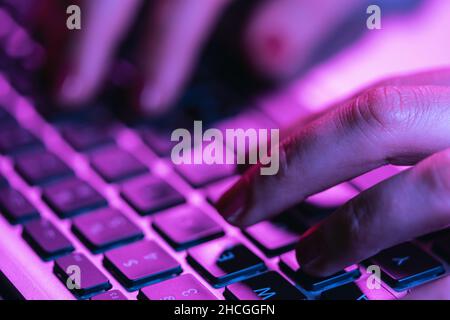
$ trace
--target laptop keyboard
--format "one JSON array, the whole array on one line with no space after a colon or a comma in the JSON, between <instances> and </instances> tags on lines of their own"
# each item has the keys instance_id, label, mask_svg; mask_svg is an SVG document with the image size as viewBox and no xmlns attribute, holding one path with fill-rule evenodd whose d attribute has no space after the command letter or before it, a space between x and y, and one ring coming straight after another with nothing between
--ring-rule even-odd
<instances>
[{"instance_id":1,"label":"laptop keyboard","mask_svg":"<svg viewBox=\"0 0 450 320\"><path fill-rule=\"evenodd\" d=\"M319 217L324 218L334 208L312 205L301 205L273 221L266 221L241 230L226 224L211 205L225 188L238 178L233 167L227 166L173 165L168 157L173 144L168 139L167 132L161 133L152 126L128 125L113 117L85 117L71 116L54 119L42 116L37 112L26 80L21 81L20 72L27 73L25 67L36 51L19 51L20 46L11 47L7 34L0 31L0 202L1 216L12 231L19 230L16 242L25 241L58 280L78 299L107 300L140 299L144 300L209 299L251 300L296 299L338 299L361 300L376 298L392 299L401 296L399 293L445 274L450 257L447 234L407 243L386 250L359 265L352 266L327 278L313 278L303 274L295 259L294 247L302 233ZM24 33L22 48L39 48L20 23L14 12L13 1L0 9L0 15L11 30ZM374 293L365 286L366 265L380 265L383 285ZM368 187L376 180L360 178L344 185L355 193ZM253 121L258 118L264 119L263 125L272 126L278 122L261 109L251 111ZM81 270L81 286L68 286L74 265ZM334 193L332 188L325 195ZM23 94L32 100L24 100Z\"/></svg>"}]
</instances>

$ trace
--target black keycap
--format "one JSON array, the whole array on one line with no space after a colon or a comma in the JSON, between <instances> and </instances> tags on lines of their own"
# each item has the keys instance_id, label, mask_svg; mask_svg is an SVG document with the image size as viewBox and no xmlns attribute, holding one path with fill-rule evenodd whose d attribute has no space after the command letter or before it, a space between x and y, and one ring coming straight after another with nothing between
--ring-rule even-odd
<instances>
[{"instance_id":1,"label":"black keycap","mask_svg":"<svg viewBox=\"0 0 450 320\"><path fill-rule=\"evenodd\" d=\"M126 179L136 175L142 174L148 171L147 167L130 154L116 147L109 147L94 153L91 157L91 162L93 167L106 181L111 183Z\"/></svg>"},{"instance_id":2,"label":"black keycap","mask_svg":"<svg viewBox=\"0 0 450 320\"><path fill-rule=\"evenodd\" d=\"M427 243L430 242L434 244L435 242L441 238L446 236L450 232L450 228L447 228L443 229L421 236L416 239L417 240L423 243Z\"/></svg>"},{"instance_id":3,"label":"black keycap","mask_svg":"<svg viewBox=\"0 0 450 320\"><path fill-rule=\"evenodd\" d=\"M104 208L78 217L73 220L72 228L74 232L90 250L96 253L106 250L115 246L122 245L139 239L143 237L143 234L140 229L125 216L117 210L110 208Z\"/></svg>"},{"instance_id":4,"label":"black keycap","mask_svg":"<svg viewBox=\"0 0 450 320\"><path fill-rule=\"evenodd\" d=\"M181 164L175 166L176 170L190 183L193 187L198 188L202 187L210 183L215 182L230 176L236 173L236 169L234 165L222 164Z\"/></svg>"},{"instance_id":5,"label":"black keycap","mask_svg":"<svg viewBox=\"0 0 450 320\"><path fill-rule=\"evenodd\" d=\"M225 288L224 295L227 300L262 300L266 301L275 300L305 300L306 298L301 292L280 275L273 271L265 273L237 283L231 284Z\"/></svg>"},{"instance_id":6,"label":"black keycap","mask_svg":"<svg viewBox=\"0 0 450 320\"><path fill-rule=\"evenodd\" d=\"M355 280L360 277L360 271L355 265L347 271L346 270L342 270L330 276L321 278L307 275L301 270L296 259L294 250L285 254L280 257L280 269L288 276L306 290L313 291L326 290L349 282Z\"/></svg>"},{"instance_id":7,"label":"black keycap","mask_svg":"<svg viewBox=\"0 0 450 320\"><path fill-rule=\"evenodd\" d=\"M416 246L411 243L404 243L385 250L375 256L369 259L368 264L377 265L381 268L382 274L382 280L398 291L409 289L432 279L445 272L442 264L433 257Z\"/></svg>"},{"instance_id":8,"label":"black keycap","mask_svg":"<svg viewBox=\"0 0 450 320\"><path fill-rule=\"evenodd\" d=\"M207 243L203 244L188 251L188 262L195 268L215 287L220 287L256 274L267 269L262 260L246 247L233 239L227 238L223 238Z\"/></svg>"},{"instance_id":9,"label":"black keycap","mask_svg":"<svg viewBox=\"0 0 450 320\"><path fill-rule=\"evenodd\" d=\"M118 290L112 290L93 296L90 300L108 301L115 300L128 300L122 292Z\"/></svg>"},{"instance_id":10,"label":"black keycap","mask_svg":"<svg viewBox=\"0 0 450 320\"><path fill-rule=\"evenodd\" d=\"M217 298L191 274L185 274L153 285L142 288L139 293L138 298L142 300L217 300Z\"/></svg>"},{"instance_id":11,"label":"black keycap","mask_svg":"<svg viewBox=\"0 0 450 320\"><path fill-rule=\"evenodd\" d=\"M450 231L449 229L445 229L435 235L433 242L433 249L434 251L448 262L450 262Z\"/></svg>"},{"instance_id":12,"label":"black keycap","mask_svg":"<svg viewBox=\"0 0 450 320\"><path fill-rule=\"evenodd\" d=\"M321 294L321 300L369 300L368 298L355 283L352 282L326 291Z\"/></svg>"},{"instance_id":13,"label":"black keycap","mask_svg":"<svg viewBox=\"0 0 450 320\"><path fill-rule=\"evenodd\" d=\"M46 151L42 150L36 152L28 153L21 155L16 158L16 163L15 165L16 169L27 182L32 185L36 185L44 183L68 176L72 174L72 172L68 166L63 163L60 159L53 154Z\"/></svg>"},{"instance_id":14,"label":"black keycap","mask_svg":"<svg viewBox=\"0 0 450 320\"><path fill-rule=\"evenodd\" d=\"M204 213L197 208L185 206L181 207L178 207L166 212L156 215L153 221L153 226L158 233L172 246L177 250L181 250L214 239L223 235L223 230L217 223Z\"/></svg>"},{"instance_id":15,"label":"black keycap","mask_svg":"<svg viewBox=\"0 0 450 320\"><path fill-rule=\"evenodd\" d=\"M258 248L260 248L266 255L271 257L288 251L294 248L300 237L301 233L299 229L296 229L286 223L279 221L263 221L247 228L244 230L244 234L252 240Z\"/></svg>"},{"instance_id":16,"label":"black keycap","mask_svg":"<svg viewBox=\"0 0 450 320\"><path fill-rule=\"evenodd\" d=\"M34 219L39 218L39 214L34 206L20 193L16 190L11 188L6 188L0 191L0 207L2 212L7 219L10 223L15 224L23 223L30 220Z\"/></svg>"},{"instance_id":17,"label":"black keycap","mask_svg":"<svg viewBox=\"0 0 450 320\"><path fill-rule=\"evenodd\" d=\"M149 176L144 176L125 183L122 188L121 194L128 203L141 215L148 215L180 204L185 202L184 197L177 191L165 182L155 177Z\"/></svg>"},{"instance_id":18,"label":"black keycap","mask_svg":"<svg viewBox=\"0 0 450 320\"><path fill-rule=\"evenodd\" d=\"M68 239L49 221L41 218L40 220L32 221L25 225L23 231L23 237L33 248L36 252L43 260L47 261L70 252L74 250L74 248Z\"/></svg>"},{"instance_id":19,"label":"black keycap","mask_svg":"<svg viewBox=\"0 0 450 320\"><path fill-rule=\"evenodd\" d=\"M28 148L35 147L40 145L37 139L29 132L25 129L20 127L14 123L9 123L0 127L0 153L7 154L12 154L23 150Z\"/></svg>"},{"instance_id":20,"label":"black keycap","mask_svg":"<svg viewBox=\"0 0 450 320\"><path fill-rule=\"evenodd\" d=\"M43 198L52 209L62 218L66 218L91 210L104 206L107 204L105 199L87 183L77 178L70 178L44 187L43 192Z\"/></svg>"},{"instance_id":21,"label":"black keycap","mask_svg":"<svg viewBox=\"0 0 450 320\"><path fill-rule=\"evenodd\" d=\"M81 124L79 125L76 124L63 127L61 131L63 136L68 142L72 147L78 151L87 151L99 146L109 144L113 142L109 130L101 126L97 126L88 124Z\"/></svg>"},{"instance_id":22,"label":"black keycap","mask_svg":"<svg viewBox=\"0 0 450 320\"><path fill-rule=\"evenodd\" d=\"M287 212L291 220L298 220L300 223L309 228L317 224L335 212L340 207L358 194L354 187L347 183L342 183L312 196L308 198L294 209Z\"/></svg>"},{"instance_id":23,"label":"black keycap","mask_svg":"<svg viewBox=\"0 0 450 320\"><path fill-rule=\"evenodd\" d=\"M104 257L104 265L128 290L132 291L148 284L169 278L182 272L181 267L178 262L159 246L155 241L144 240L112 250L106 253Z\"/></svg>"},{"instance_id":24,"label":"black keycap","mask_svg":"<svg viewBox=\"0 0 450 320\"><path fill-rule=\"evenodd\" d=\"M90 261L83 254L77 253L73 253L55 260L54 268L54 272L57 276L75 296L82 298L86 298L96 293L108 290L111 288L111 284L105 275Z\"/></svg>"},{"instance_id":25,"label":"black keycap","mask_svg":"<svg viewBox=\"0 0 450 320\"><path fill-rule=\"evenodd\" d=\"M147 128L141 131L142 138L147 145L160 156L162 157L170 155L172 149L176 144L176 142L172 142L170 137L170 133L164 134L155 132L154 130Z\"/></svg>"},{"instance_id":26,"label":"black keycap","mask_svg":"<svg viewBox=\"0 0 450 320\"><path fill-rule=\"evenodd\" d=\"M386 165L371 171L359 176L351 181L351 182L358 190L363 191L368 189L384 180L385 180L401 172L400 168L390 165Z\"/></svg>"}]
</instances>

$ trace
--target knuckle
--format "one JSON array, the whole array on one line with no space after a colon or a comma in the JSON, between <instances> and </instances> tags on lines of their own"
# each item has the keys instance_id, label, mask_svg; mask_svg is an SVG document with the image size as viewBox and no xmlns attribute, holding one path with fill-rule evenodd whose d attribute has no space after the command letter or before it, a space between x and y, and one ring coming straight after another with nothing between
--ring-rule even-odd
<instances>
[{"instance_id":1,"label":"knuckle","mask_svg":"<svg viewBox=\"0 0 450 320\"><path fill-rule=\"evenodd\" d=\"M301 153L301 150L303 147L300 136L296 134L293 134L288 137L280 144L279 149L279 169L278 174L273 177L283 180L291 175L294 169L295 171L297 167L295 164L300 162L298 158Z\"/></svg>"},{"instance_id":2,"label":"knuckle","mask_svg":"<svg viewBox=\"0 0 450 320\"><path fill-rule=\"evenodd\" d=\"M421 88L401 88L394 86L383 86L370 89L355 99L353 111L356 119L361 121L364 126L370 128L380 129L385 132L389 132L401 130L412 125L418 114L418 102L423 100L419 97L423 95Z\"/></svg>"}]
</instances>

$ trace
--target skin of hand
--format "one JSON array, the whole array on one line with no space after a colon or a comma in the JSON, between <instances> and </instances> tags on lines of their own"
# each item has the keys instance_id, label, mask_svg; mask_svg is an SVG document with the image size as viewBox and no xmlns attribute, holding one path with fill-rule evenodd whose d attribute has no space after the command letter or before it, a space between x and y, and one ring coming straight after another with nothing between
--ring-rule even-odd
<instances>
[{"instance_id":1,"label":"skin of hand","mask_svg":"<svg viewBox=\"0 0 450 320\"><path fill-rule=\"evenodd\" d=\"M226 220L235 225L243 227L271 218L314 194L387 164L413 166L363 192L338 209L335 213L307 231L301 238L296 250L298 262L306 273L316 276L328 276L352 264L357 263L389 247L447 227L450 221L450 69L443 69L386 80L368 88L344 102L337 105L293 134L280 145L280 170L276 176L262 176L256 166L247 171L237 183L223 195L215 206ZM448 277L416 289L407 297L414 299L437 299L448 298Z\"/></svg>"},{"instance_id":2,"label":"skin of hand","mask_svg":"<svg viewBox=\"0 0 450 320\"><path fill-rule=\"evenodd\" d=\"M144 83L136 99L143 114L156 115L163 113L173 105L183 89L196 63L202 48L214 27L232 0L155 0L151 3L147 27L142 32L143 52L139 52L137 61L134 61L142 75ZM353 10L360 0L343 0L337 7L334 0L280 0L274 1L267 0L259 2L246 24L242 36L242 50L248 61L258 73L270 79L283 80L290 78L304 65L312 52ZM63 107L75 107L85 104L99 92L111 66L117 49L127 34L137 14L143 6L143 0L90 0L77 2L82 10L82 28L69 43L71 49L65 63L66 69L58 78L57 100Z\"/></svg>"}]
</instances>

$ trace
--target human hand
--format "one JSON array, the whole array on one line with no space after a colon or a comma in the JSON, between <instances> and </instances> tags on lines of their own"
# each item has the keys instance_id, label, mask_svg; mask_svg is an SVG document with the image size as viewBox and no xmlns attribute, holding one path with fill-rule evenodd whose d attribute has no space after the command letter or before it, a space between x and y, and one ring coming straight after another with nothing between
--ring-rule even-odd
<instances>
[{"instance_id":1,"label":"human hand","mask_svg":"<svg viewBox=\"0 0 450 320\"><path fill-rule=\"evenodd\" d=\"M144 84L138 94L137 100L142 112L147 115L157 115L163 113L173 105L190 76L203 45L207 40L212 30L231 0L213 0L209 1L187 0L157 0L152 3L148 26L142 33L142 51L137 54L139 58L134 62L142 74ZM308 1L292 0L281 0L277 1L261 1L253 12L241 36L242 50L255 71L267 78L282 80L291 78L306 62L314 50L353 10L357 0L346 0L338 6L331 0ZM82 2L83 26L79 36L73 39L70 44L72 49L65 65L69 66L65 72L58 91L58 99L61 105L76 106L84 104L98 93L113 61L116 50L126 35L135 17L143 4L143 0L97 0Z\"/></svg>"},{"instance_id":2,"label":"human hand","mask_svg":"<svg viewBox=\"0 0 450 320\"><path fill-rule=\"evenodd\" d=\"M450 223L450 125L450 69L446 69L392 79L378 83L337 106L293 134L280 147L280 170L276 176L261 176L257 167L251 168L217 203L218 210L230 223L243 227L268 219L302 201L309 196L387 164L414 166L361 193L340 208L332 215L309 230L303 235L296 249L298 261L303 271L315 276L328 276L348 266L368 258L389 247L447 227ZM448 291L448 277L412 291L411 298L450 298Z\"/></svg>"}]
</instances>

